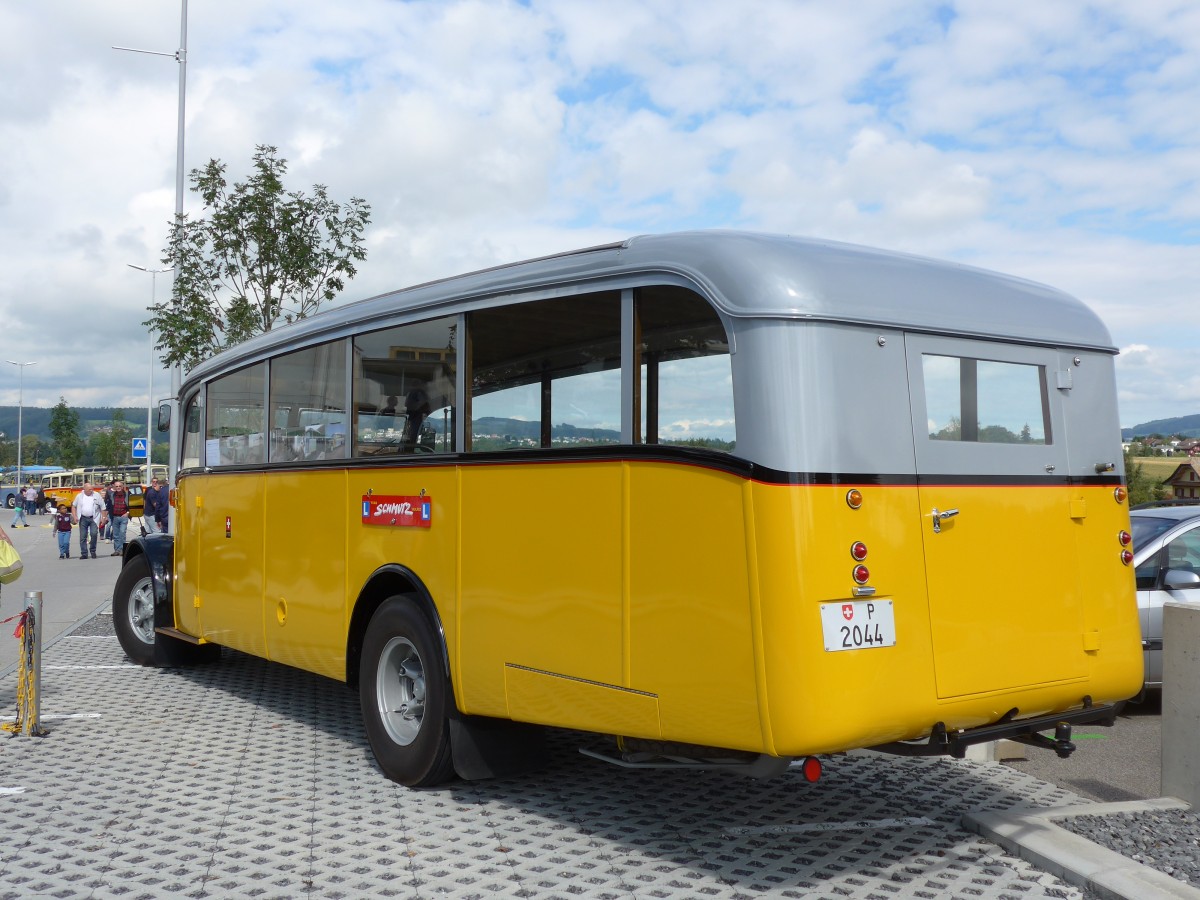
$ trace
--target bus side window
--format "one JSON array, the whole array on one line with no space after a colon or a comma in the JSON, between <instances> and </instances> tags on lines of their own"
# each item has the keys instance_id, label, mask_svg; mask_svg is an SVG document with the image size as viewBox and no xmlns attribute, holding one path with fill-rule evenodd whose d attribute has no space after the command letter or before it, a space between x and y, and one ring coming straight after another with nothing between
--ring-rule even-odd
<instances>
[{"instance_id":1,"label":"bus side window","mask_svg":"<svg viewBox=\"0 0 1200 900\"><path fill-rule=\"evenodd\" d=\"M184 427L182 442L181 469L189 469L199 467L201 463L201 456L203 433L203 393L198 393L188 400L184 417Z\"/></svg>"},{"instance_id":2,"label":"bus side window","mask_svg":"<svg viewBox=\"0 0 1200 900\"><path fill-rule=\"evenodd\" d=\"M339 459L346 456L347 417L345 409L346 387L346 341L339 340L276 357L270 364L270 431L269 462L282 462L294 460Z\"/></svg>"},{"instance_id":3,"label":"bus side window","mask_svg":"<svg viewBox=\"0 0 1200 900\"><path fill-rule=\"evenodd\" d=\"M260 464L265 461L265 421L264 398L266 371L266 363L259 363L234 372L210 382L207 391L207 414L205 458L206 465L247 465Z\"/></svg>"},{"instance_id":4,"label":"bus side window","mask_svg":"<svg viewBox=\"0 0 1200 900\"><path fill-rule=\"evenodd\" d=\"M441 453L454 452L457 327L457 315L359 334L353 340L353 455L360 456Z\"/></svg>"},{"instance_id":5,"label":"bus side window","mask_svg":"<svg viewBox=\"0 0 1200 900\"><path fill-rule=\"evenodd\" d=\"M686 446L732 453L736 436L732 376L728 337L716 311L703 297L683 287L655 286L639 289L635 296L640 339L640 443Z\"/></svg>"},{"instance_id":6,"label":"bus side window","mask_svg":"<svg viewBox=\"0 0 1200 900\"><path fill-rule=\"evenodd\" d=\"M476 451L616 444L621 441L620 292L612 291L508 305L469 314L471 360L470 448Z\"/></svg>"}]
</instances>

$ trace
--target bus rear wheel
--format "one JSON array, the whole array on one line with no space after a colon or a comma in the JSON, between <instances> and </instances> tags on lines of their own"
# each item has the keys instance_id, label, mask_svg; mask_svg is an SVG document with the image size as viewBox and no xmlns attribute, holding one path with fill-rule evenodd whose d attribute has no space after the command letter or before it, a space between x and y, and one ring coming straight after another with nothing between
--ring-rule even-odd
<instances>
[{"instance_id":1,"label":"bus rear wheel","mask_svg":"<svg viewBox=\"0 0 1200 900\"><path fill-rule=\"evenodd\" d=\"M149 564L144 555L138 555L128 561L122 569L115 585L113 597L113 623L120 645L130 660L141 665L151 665L154 660L154 587Z\"/></svg>"},{"instance_id":2,"label":"bus rear wheel","mask_svg":"<svg viewBox=\"0 0 1200 900\"><path fill-rule=\"evenodd\" d=\"M405 596L395 596L385 601L373 615L364 638L359 678L360 700L367 737L379 766L388 778L410 787L426 787L445 782L453 775L449 724L450 686L438 640L425 615Z\"/></svg>"}]
</instances>

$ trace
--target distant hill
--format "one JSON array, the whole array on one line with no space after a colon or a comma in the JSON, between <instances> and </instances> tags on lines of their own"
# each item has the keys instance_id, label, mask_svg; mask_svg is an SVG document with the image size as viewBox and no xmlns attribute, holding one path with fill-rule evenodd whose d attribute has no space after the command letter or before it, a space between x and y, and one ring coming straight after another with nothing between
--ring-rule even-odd
<instances>
[{"instance_id":1,"label":"distant hill","mask_svg":"<svg viewBox=\"0 0 1200 900\"><path fill-rule=\"evenodd\" d=\"M1156 420L1137 425L1131 428L1122 428L1122 440L1128 440L1136 436L1146 436L1156 433L1164 435L1176 435L1189 438L1200 438L1200 414Z\"/></svg>"},{"instance_id":2,"label":"distant hill","mask_svg":"<svg viewBox=\"0 0 1200 900\"><path fill-rule=\"evenodd\" d=\"M35 434L47 443L53 439L49 427L52 408L25 406L21 412L21 432L26 435ZM97 427L110 425L115 409L103 407L70 407L79 416L82 435L86 439L88 434ZM6 439L15 440L18 432L18 406L0 406L0 433L4 434ZM145 407L135 408L120 408L133 437L144 436L147 411Z\"/></svg>"}]
</instances>

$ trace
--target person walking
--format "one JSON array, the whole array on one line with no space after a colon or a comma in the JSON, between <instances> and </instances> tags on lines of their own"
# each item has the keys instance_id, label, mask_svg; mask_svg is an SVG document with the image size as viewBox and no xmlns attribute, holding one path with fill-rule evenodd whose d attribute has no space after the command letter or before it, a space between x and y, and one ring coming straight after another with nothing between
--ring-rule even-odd
<instances>
[{"instance_id":1,"label":"person walking","mask_svg":"<svg viewBox=\"0 0 1200 900\"><path fill-rule=\"evenodd\" d=\"M118 480L113 482L106 498L106 503L108 518L110 524L113 549L110 556L119 556L123 554L129 517L128 512L128 495L123 481Z\"/></svg>"},{"instance_id":2,"label":"person walking","mask_svg":"<svg viewBox=\"0 0 1200 900\"><path fill-rule=\"evenodd\" d=\"M152 522L159 532L165 533L168 527L169 505L169 496L166 486L155 476L144 494L144 521Z\"/></svg>"},{"instance_id":3,"label":"person walking","mask_svg":"<svg viewBox=\"0 0 1200 900\"><path fill-rule=\"evenodd\" d=\"M54 518L54 522L57 538L60 559L70 559L70 542L72 527L72 517L69 507L64 503L59 505L57 512Z\"/></svg>"},{"instance_id":4,"label":"person walking","mask_svg":"<svg viewBox=\"0 0 1200 900\"><path fill-rule=\"evenodd\" d=\"M25 503L24 499L23 492L19 491L14 496L14 515L9 527L14 529L22 526L27 527Z\"/></svg>"},{"instance_id":5,"label":"person walking","mask_svg":"<svg viewBox=\"0 0 1200 900\"><path fill-rule=\"evenodd\" d=\"M82 490L75 498L72 505L72 522L79 525L79 535L81 558L87 560L89 552L89 535L91 557L96 559L96 550L98 538L98 528L107 524L107 515L104 502L100 495L95 492L91 482L86 482Z\"/></svg>"}]
</instances>

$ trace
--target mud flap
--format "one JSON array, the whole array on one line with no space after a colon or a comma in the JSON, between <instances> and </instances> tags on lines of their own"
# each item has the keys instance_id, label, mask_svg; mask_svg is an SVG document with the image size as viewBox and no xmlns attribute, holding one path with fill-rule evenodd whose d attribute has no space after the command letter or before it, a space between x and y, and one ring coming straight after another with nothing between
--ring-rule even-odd
<instances>
[{"instance_id":1,"label":"mud flap","mask_svg":"<svg viewBox=\"0 0 1200 900\"><path fill-rule=\"evenodd\" d=\"M547 754L544 729L539 726L485 717L453 715L450 719L452 761L455 772L465 780L476 780L520 774L539 768L545 763Z\"/></svg>"}]
</instances>

